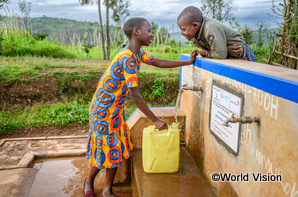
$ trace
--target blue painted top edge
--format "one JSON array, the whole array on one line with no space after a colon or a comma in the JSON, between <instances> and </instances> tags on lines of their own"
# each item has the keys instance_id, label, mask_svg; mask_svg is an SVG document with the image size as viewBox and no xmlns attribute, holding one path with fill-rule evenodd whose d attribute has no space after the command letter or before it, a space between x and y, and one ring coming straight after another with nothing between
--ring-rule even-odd
<instances>
[{"instance_id":1,"label":"blue painted top edge","mask_svg":"<svg viewBox=\"0 0 298 197\"><path fill-rule=\"evenodd\" d=\"M277 96L291 101L297 103L298 103L298 83L292 81L279 78L261 73L230 66L216 62L209 61L197 58L196 57L195 66L214 73L222 76L227 77L248 85ZM181 54L180 59L183 60L188 60L190 56ZM181 79L181 74L180 77Z\"/></svg>"},{"instance_id":2,"label":"blue painted top edge","mask_svg":"<svg viewBox=\"0 0 298 197\"><path fill-rule=\"evenodd\" d=\"M151 110L160 109L175 109L175 106L171 107L152 107L148 108ZM126 121L126 122L130 120L130 119L139 109L138 107L130 116Z\"/></svg>"}]
</instances>

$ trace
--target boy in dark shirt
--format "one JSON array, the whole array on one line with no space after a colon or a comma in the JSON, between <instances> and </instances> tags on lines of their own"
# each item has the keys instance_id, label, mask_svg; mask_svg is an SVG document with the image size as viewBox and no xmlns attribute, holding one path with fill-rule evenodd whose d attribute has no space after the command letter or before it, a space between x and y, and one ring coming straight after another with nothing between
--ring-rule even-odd
<instances>
[{"instance_id":1,"label":"boy in dark shirt","mask_svg":"<svg viewBox=\"0 0 298 197\"><path fill-rule=\"evenodd\" d=\"M182 11L178 17L177 22L183 36L190 41L194 42L195 45L200 48L199 53L204 57L214 58L221 59L232 58L245 60L250 61L255 61L255 57L252 50L250 48L244 41L243 43L243 38L241 34L231 28L216 20L210 19L203 17L201 11L197 8L193 6L189 6Z\"/></svg>"}]
</instances>

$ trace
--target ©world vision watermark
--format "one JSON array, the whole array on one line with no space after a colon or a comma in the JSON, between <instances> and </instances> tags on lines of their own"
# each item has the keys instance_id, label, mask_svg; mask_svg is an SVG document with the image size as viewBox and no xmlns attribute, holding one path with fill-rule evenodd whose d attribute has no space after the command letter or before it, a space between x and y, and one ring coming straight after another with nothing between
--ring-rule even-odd
<instances>
[{"instance_id":1,"label":"\u00a9world vision watermark","mask_svg":"<svg viewBox=\"0 0 298 197\"><path fill-rule=\"evenodd\" d=\"M253 180L255 182L281 182L282 180L282 175L279 175L267 173L268 174L260 173L242 173L238 174L226 173L214 173L211 175L211 179L216 182L220 182L218 181L225 182L248 182L251 180Z\"/></svg>"}]
</instances>

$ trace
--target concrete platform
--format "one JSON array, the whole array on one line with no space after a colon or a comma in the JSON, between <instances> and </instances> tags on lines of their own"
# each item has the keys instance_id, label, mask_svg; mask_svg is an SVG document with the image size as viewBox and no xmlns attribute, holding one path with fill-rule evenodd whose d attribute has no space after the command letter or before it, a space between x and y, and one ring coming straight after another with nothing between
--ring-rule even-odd
<instances>
[{"instance_id":1,"label":"concrete platform","mask_svg":"<svg viewBox=\"0 0 298 197\"><path fill-rule=\"evenodd\" d=\"M133 151L132 158L132 168L133 174L132 181L133 197L186 197L212 197L216 196L208 183L203 175L186 149L182 147L180 153L180 159L179 168L178 172L170 174L149 174L144 172L142 165L142 150L140 149Z\"/></svg>"},{"instance_id":2,"label":"concrete platform","mask_svg":"<svg viewBox=\"0 0 298 197\"><path fill-rule=\"evenodd\" d=\"M46 137L9 139L0 139L0 196L10 197L17 196L33 197L38 196L48 197L57 196L82 196L83 192L83 183L89 172L89 167L85 160L85 155L87 135L82 136ZM119 168L116 175L113 189L114 193L123 197L140 196L150 197L151 196L170 197L181 196L185 197L192 196L215 196L209 185L189 154L183 147L180 153L180 163L179 172L172 174L146 174L142 168L142 164L141 149L136 149L132 151L133 163L131 163L132 159L128 160L123 160L123 164ZM154 124L139 111L128 122L134 140L135 147L141 147L142 143L142 128ZM155 114L170 124L175 121L173 115L175 109L159 109L154 111ZM95 193L99 197L103 189L105 176L105 170L102 170L96 178L95 183ZM181 127L181 140L184 141L185 115L180 109L178 112L178 121Z\"/></svg>"},{"instance_id":3,"label":"concrete platform","mask_svg":"<svg viewBox=\"0 0 298 197\"><path fill-rule=\"evenodd\" d=\"M89 167L86 162L85 156L87 137L87 136L68 136L56 137L20 138L4 139L0 141L0 196L8 197L21 196L31 197L38 196L48 197L57 196L83 196L83 183L89 172ZM113 191L118 195L125 197L130 197L132 194L130 183L130 160L123 160L123 165L120 166L115 177ZM103 189L105 176L105 170L102 170L96 178L95 183L95 192L99 197Z\"/></svg>"}]
</instances>

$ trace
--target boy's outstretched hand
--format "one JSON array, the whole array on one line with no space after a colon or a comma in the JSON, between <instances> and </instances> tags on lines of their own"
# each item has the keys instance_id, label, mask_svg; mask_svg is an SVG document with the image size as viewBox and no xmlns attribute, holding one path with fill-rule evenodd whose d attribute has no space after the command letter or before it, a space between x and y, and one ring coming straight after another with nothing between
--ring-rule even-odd
<instances>
[{"instance_id":1,"label":"boy's outstretched hand","mask_svg":"<svg viewBox=\"0 0 298 197\"><path fill-rule=\"evenodd\" d=\"M199 53L199 51L197 50L195 50L191 52L189 62L190 60L190 64L193 64L196 58L196 57Z\"/></svg>"},{"instance_id":2,"label":"boy's outstretched hand","mask_svg":"<svg viewBox=\"0 0 298 197\"><path fill-rule=\"evenodd\" d=\"M157 118L154 122L154 124L158 129L163 130L164 129L168 129L167 123L166 122L162 120Z\"/></svg>"}]
</instances>

